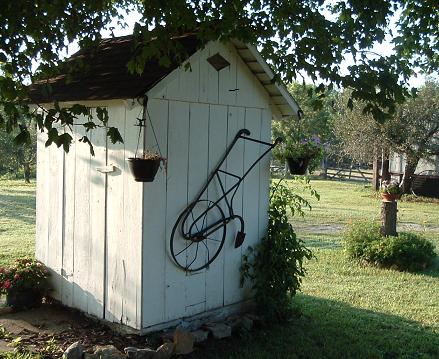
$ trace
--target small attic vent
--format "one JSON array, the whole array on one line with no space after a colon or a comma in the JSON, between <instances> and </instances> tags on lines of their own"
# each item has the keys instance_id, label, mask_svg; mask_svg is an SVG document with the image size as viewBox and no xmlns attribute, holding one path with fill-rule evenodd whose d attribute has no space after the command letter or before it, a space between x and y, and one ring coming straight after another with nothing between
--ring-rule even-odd
<instances>
[{"instance_id":1,"label":"small attic vent","mask_svg":"<svg viewBox=\"0 0 439 359\"><path fill-rule=\"evenodd\" d=\"M207 61L218 71L228 66L230 66L230 63L223 57L218 53L208 58Z\"/></svg>"}]
</instances>

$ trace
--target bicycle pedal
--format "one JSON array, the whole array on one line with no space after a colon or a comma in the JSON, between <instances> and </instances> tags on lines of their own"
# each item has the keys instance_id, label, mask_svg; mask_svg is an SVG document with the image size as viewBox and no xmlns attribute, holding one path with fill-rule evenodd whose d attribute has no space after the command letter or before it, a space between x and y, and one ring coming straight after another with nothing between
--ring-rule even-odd
<instances>
[{"instance_id":1,"label":"bicycle pedal","mask_svg":"<svg viewBox=\"0 0 439 359\"><path fill-rule=\"evenodd\" d=\"M235 248L239 248L243 243L245 239L246 234L244 232L238 231L236 236L235 243Z\"/></svg>"}]
</instances>

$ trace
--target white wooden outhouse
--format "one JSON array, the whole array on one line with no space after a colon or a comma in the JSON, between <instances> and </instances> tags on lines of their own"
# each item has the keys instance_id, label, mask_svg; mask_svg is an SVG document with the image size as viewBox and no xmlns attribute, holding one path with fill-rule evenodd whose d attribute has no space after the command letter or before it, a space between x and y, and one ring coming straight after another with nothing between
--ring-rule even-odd
<instances>
[{"instance_id":1,"label":"white wooden outhouse","mask_svg":"<svg viewBox=\"0 0 439 359\"><path fill-rule=\"evenodd\" d=\"M265 156L251 171L237 190L234 200L234 211L243 217L246 225L246 239L239 249L234 246L238 223L228 223L224 245L216 259L206 268L193 272L184 271L175 264L169 253L171 232L180 214L194 200L239 130L244 128L250 131L250 137L270 142L272 117L297 116L298 106L283 85L273 81L274 75L255 47L236 41L225 43L213 42L199 50L193 34L178 38L189 52L190 71L176 65L164 69L154 62L146 64L144 75L137 77L129 74L125 66L131 55L132 37L105 39L94 54L81 51L74 56L81 57L90 69L67 83L62 75L50 80L51 95L42 95L38 84L32 89L34 101L49 107L54 98L64 107L78 102L90 108L93 115L96 107L106 107L109 115L109 126L117 126L125 142L112 144L105 135L105 127L87 132L93 144L95 155L91 157L88 145L79 141L85 133L83 126L74 126L71 134L75 140L68 153L54 146L45 147L46 135L40 133L38 141L36 257L52 269L53 276L53 296L64 304L105 320L122 324L142 332L150 331L173 325L185 318L239 310L251 296L249 285L240 288L240 270L242 255L248 246L256 244L265 233L267 222L269 179L269 156ZM149 183L135 182L128 168L127 159L136 153L138 129L135 124L142 112L142 97L148 96L148 110L162 154L167 158L167 169L160 169L154 181ZM250 141L239 141L224 163L224 170L241 175L264 149L260 144ZM219 54L229 64L218 71L207 59ZM147 129L145 138L141 138L141 147L155 147L153 132ZM218 184L212 184L208 196L213 199L219 193ZM222 174L227 187L231 185L232 177Z\"/></svg>"}]
</instances>

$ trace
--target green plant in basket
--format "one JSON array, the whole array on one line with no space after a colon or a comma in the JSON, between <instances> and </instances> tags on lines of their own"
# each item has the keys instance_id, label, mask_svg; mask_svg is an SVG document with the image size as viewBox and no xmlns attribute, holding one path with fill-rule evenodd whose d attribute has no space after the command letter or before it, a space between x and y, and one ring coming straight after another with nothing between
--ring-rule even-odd
<instances>
[{"instance_id":1,"label":"green plant in basket","mask_svg":"<svg viewBox=\"0 0 439 359\"><path fill-rule=\"evenodd\" d=\"M303 138L299 139L295 136L293 136L287 138L278 146L273 150L273 154L276 159L282 162L287 162L290 169L291 174L296 174L303 175L308 169L310 173L318 166L320 161L324 154L323 145L321 144L320 137L315 135L308 138Z\"/></svg>"},{"instance_id":2,"label":"green plant in basket","mask_svg":"<svg viewBox=\"0 0 439 359\"><path fill-rule=\"evenodd\" d=\"M402 191L399 183L395 181L383 181L381 185L380 191L381 193L385 193L393 195L398 195L402 194Z\"/></svg>"},{"instance_id":3,"label":"green plant in basket","mask_svg":"<svg viewBox=\"0 0 439 359\"><path fill-rule=\"evenodd\" d=\"M48 280L49 276L49 271L42 263L34 259L28 258L21 258L16 260L14 264L8 267L4 267L0 268L0 294L6 294L7 304L17 309L23 309L38 306L41 302L44 295L48 294L50 288Z\"/></svg>"},{"instance_id":4,"label":"green plant in basket","mask_svg":"<svg viewBox=\"0 0 439 359\"><path fill-rule=\"evenodd\" d=\"M273 154L277 160L284 160L288 158L296 159L309 158L315 158L323 156L323 147L318 136L313 136L310 138L306 138L299 140L292 138L286 138L283 143L278 146L273 150Z\"/></svg>"}]
</instances>

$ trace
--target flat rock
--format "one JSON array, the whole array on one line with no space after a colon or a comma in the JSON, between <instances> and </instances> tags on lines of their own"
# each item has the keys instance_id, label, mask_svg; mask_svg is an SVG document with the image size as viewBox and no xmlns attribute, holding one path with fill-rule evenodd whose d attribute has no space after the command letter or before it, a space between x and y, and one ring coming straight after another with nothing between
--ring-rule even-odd
<instances>
[{"instance_id":1,"label":"flat rock","mask_svg":"<svg viewBox=\"0 0 439 359\"><path fill-rule=\"evenodd\" d=\"M204 341L207 340L209 332L205 330L199 329L201 330L192 331L191 334L193 338L194 343L199 343Z\"/></svg>"},{"instance_id":2,"label":"flat rock","mask_svg":"<svg viewBox=\"0 0 439 359\"><path fill-rule=\"evenodd\" d=\"M154 359L167 359L171 358L175 351L175 344L173 343L167 342L169 343L165 343L158 348L157 349L155 354Z\"/></svg>"},{"instance_id":3,"label":"flat rock","mask_svg":"<svg viewBox=\"0 0 439 359\"><path fill-rule=\"evenodd\" d=\"M168 330L164 332L160 335L161 340L165 343L166 342L172 342L174 339L174 330Z\"/></svg>"},{"instance_id":4,"label":"flat rock","mask_svg":"<svg viewBox=\"0 0 439 359\"><path fill-rule=\"evenodd\" d=\"M97 354L84 353L83 359L100 359L100 356Z\"/></svg>"},{"instance_id":5,"label":"flat rock","mask_svg":"<svg viewBox=\"0 0 439 359\"><path fill-rule=\"evenodd\" d=\"M156 351L148 348L140 349L132 347L128 347L124 349L125 354L126 352L126 357L130 359L155 359L157 355Z\"/></svg>"},{"instance_id":6,"label":"flat rock","mask_svg":"<svg viewBox=\"0 0 439 359\"><path fill-rule=\"evenodd\" d=\"M226 324L230 326L232 330L232 333L240 331L242 326L242 317L233 317L227 319Z\"/></svg>"},{"instance_id":7,"label":"flat rock","mask_svg":"<svg viewBox=\"0 0 439 359\"><path fill-rule=\"evenodd\" d=\"M174 350L177 355L183 354L182 355L191 353L193 350L194 339L192 335L189 331L177 328L175 331L174 336L174 342L175 346Z\"/></svg>"},{"instance_id":8,"label":"flat rock","mask_svg":"<svg viewBox=\"0 0 439 359\"><path fill-rule=\"evenodd\" d=\"M66 350L63 355L63 359L82 359L84 354L83 347L79 341L77 341L69 346Z\"/></svg>"},{"instance_id":9,"label":"flat rock","mask_svg":"<svg viewBox=\"0 0 439 359\"><path fill-rule=\"evenodd\" d=\"M246 313L244 317L252 320L253 322L253 326L262 324L263 322L263 321L262 317L256 314L250 313Z\"/></svg>"},{"instance_id":10,"label":"flat rock","mask_svg":"<svg viewBox=\"0 0 439 359\"><path fill-rule=\"evenodd\" d=\"M241 328L245 330L249 331L253 328L254 320L247 316L244 316L241 320Z\"/></svg>"},{"instance_id":11,"label":"flat rock","mask_svg":"<svg viewBox=\"0 0 439 359\"><path fill-rule=\"evenodd\" d=\"M212 336L216 339L222 339L228 337L230 337L232 333L232 329L229 325L222 323L210 323L212 324L207 324L206 327L212 334Z\"/></svg>"},{"instance_id":12,"label":"flat rock","mask_svg":"<svg viewBox=\"0 0 439 359\"><path fill-rule=\"evenodd\" d=\"M97 346L93 354L85 354L84 358L87 359L126 359L126 358L125 354L121 353L117 348L112 345L109 345L105 346Z\"/></svg>"}]
</instances>

